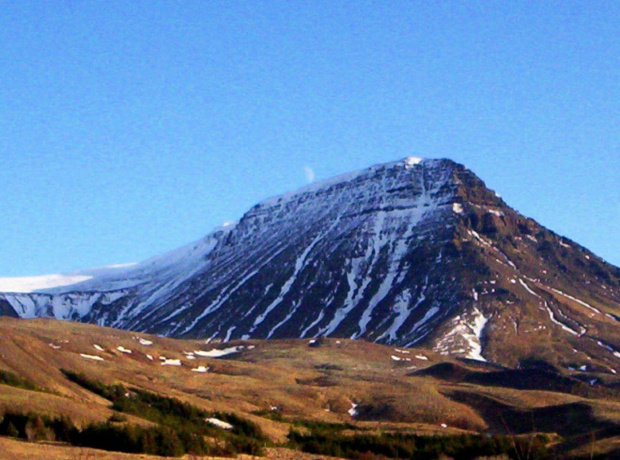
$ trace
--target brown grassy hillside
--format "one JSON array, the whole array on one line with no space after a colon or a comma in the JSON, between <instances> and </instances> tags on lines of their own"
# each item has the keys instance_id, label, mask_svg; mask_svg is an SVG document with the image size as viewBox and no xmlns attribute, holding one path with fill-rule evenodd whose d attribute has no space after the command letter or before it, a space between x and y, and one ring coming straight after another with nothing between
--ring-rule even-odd
<instances>
[{"instance_id":1,"label":"brown grassy hillside","mask_svg":"<svg viewBox=\"0 0 620 460\"><path fill-rule=\"evenodd\" d=\"M61 369L82 373L105 384L119 384L179 399L206 411L232 412L259 425L273 445L284 445L291 427L308 430L294 421L316 421L345 425L366 434L393 432L448 436L461 433L498 433L510 436L526 436L533 432L548 432L548 442L556 444L555 456L591 452L593 447L602 454L612 452L618 447L614 441L620 434L620 399L616 381L606 376L593 385L578 379L581 375L560 375L549 370L536 380L536 371L524 376L485 363L454 361L425 349L401 349L357 341L329 339L312 343L308 340L255 341L208 344L203 341L175 340L88 325L48 320L21 320L0 317L0 371L6 371L38 386L39 392L0 383L0 413L16 411L68 417L78 426L105 421L115 414L108 400L69 380ZM39 446L1 439L1 445L37 455ZM149 426L154 424L134 414L126 414L124 423ZM223 350L234 348L238 352L218 358L203 356L214 349ZM75 456L53 458L113 458L109 457L80 457L76 450L65 446L63 451ZM283 451L271 450L267 453L275 458Z\"/></svg>"}]
</instances>

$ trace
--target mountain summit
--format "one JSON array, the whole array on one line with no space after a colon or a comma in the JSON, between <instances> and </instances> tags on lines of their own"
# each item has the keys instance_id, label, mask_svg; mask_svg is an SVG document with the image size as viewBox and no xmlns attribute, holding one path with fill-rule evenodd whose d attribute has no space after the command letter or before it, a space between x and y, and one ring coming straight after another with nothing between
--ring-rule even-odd
<instances>
[{"instance_id":1,"label":"mountain summit","mask_svg":"<svg viewBox=\"0 0 620 460\"><path fill-rule=\"evenodd\" d=\"M0 312L27 318L46 316L178 337L198 337L216 340L331 336L362 339L401 346L426 345L442 353L514 366L539 359L563 367L613 373L620 367L620 270L573 242L559 236L513 210L468 169L452 161L407 158L313 184L295 192L265 200L249 210L238 223L222 227L196 243L137 265L78 274L78 283L33 292L0 294Z\"/></svg>"}]
</instances>

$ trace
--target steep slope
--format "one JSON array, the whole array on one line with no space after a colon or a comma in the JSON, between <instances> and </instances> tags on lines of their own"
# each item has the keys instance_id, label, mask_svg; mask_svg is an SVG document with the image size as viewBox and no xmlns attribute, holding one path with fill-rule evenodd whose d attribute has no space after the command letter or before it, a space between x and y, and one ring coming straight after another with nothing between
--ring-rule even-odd
<instances>
[{"instance_id":1,"label":"steep slope","mask_svg":"<svg viewBox=\"0 0 620 460\"><path fill-rule=\"evenodd\" d=\"M614 372L620 364L620 271L573 242L560 237L514 211L469 170L449 160L423 160L408 158L332 179L255 205L237 224L220 229L194 245L136 266L89 274L92 278L77 284L30 293L0 295L0 309L13 308L21 317L48 316L179 337L204 337L216 340L326 336L359 338L401 346L430 345L438 352L481 360L486 359L514 366L531 362L533 356L555 365L582 371Z\"/></svg>"}]
</instances>

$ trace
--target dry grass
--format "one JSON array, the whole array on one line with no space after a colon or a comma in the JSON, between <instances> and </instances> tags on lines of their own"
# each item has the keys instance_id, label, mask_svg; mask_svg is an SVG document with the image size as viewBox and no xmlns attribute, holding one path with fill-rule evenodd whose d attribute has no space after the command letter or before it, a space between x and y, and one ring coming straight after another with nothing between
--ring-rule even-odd
<instances>
[{"instance_id":1,"label":"dry grass","mask_svg":"<svg viewBox=\"0 0 620 460\"><path fill-rule=\"evenodd\" d=\"M75 447L50 443L31 443L10 438L0 437L0 452L3 459L22 460L42 459L49 460L136 460L140 459L149 460L161 460L170 457L164 457L142 454L127 454L116 452L109 452L96 449ZM265 457L260 458L278 460L323 460L335 459L335 457L330 457L308 454L281 448L268 448ZM185 455L180 459L187 460L231 460L223 457ZM249 460L259 458L242 454L236 457L240 460Z\"/></svg>"},{"instance_id":2,"label":"dry grass","mask_svg":"<svg viewBox=\"0 0 620 460\"><path fill-rule=\"evenodd\" d=\"M518 409L531 409L579 402L591 405L594 416L602 420L620 424L620 401L590 400L565 394L545 391L527 391L467 384L455 384L432 378L410 376L411 371L448 360L426 349L410 349L408 353L400 353L393 348L359 341L328 339L320 347L310 347L307 340L250 341L220 345L206 344L202 341L174 340L89 325L48 320L20 320L0 317L0 367L31 380L50 392L36 392L0 385L0 413L7 409L42 412L51 415L67 415L80 424L108 419L112 413L108 401L68 381L59 369L81 372L107 383L121 383L175 397L207 410L235 412L258 423L274 442L285 442L290 423L255 415L254 412L276 410L285 420L308 419L337 423L352 423L375 432L392 431L426 434L452 434L461 432L464 428L475 431L483 430L489 425L477 408L451 399L449 394L454 391L470 392ZM218 359L197 356L194 360L187 359L186 352L233 346L239 344L247 346L241 353ZM182 360L182 367L161 365L160 357ZM38 447L10 441L10 445L35 452ZM355 402L362 416L355 419L347 413ZM80 357L81 353L103 357L105 361L93 361ZM197 373L190 370L199 366L209 366L209 373ZM79 457L71 450L72 457L45 457L50 458L125 458L121 457ZM151 346L140 344L139 337L153 341ZM464 367L485 369L474 364L458 363ZM119 346L132 350L131 354L119 352ZM130 422L147 423L130 415ZM400 356L403 361L393 361L392 355ZM105 348L103 352L94 348L95 344ZM68 447L57 447L65 453Z\"/></svg>"}]
</instances>

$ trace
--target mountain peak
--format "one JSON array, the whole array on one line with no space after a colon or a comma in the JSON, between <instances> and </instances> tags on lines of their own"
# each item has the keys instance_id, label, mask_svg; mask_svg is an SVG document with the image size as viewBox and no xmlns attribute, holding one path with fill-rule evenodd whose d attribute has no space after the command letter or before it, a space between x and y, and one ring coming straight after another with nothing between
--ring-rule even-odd
<instances>
[{"instance_id":1,"label":"mountain peak","mask_svg":"<svg viewBox=\"0 0 620 460\"><path fill-rule=\"evenodd\" d=\"M367 178L382 172L397 169L408 169L414 166L423 164L434 165L440 162L446 162L456 164L450 160L442 160L426 159L410 156L397 161L381 163L362 169L338 175L322 180L311 183L296 190L279 195L274 196L260 202L257 206L269 207L279 202L287 201L300 195L317 192L317 191L357 180L361 178Z\"/></svg>"},{"instance_id":2,"label":"mountain peak","mask_svg":"<svg viewBox=\"0 0 620 460\"><path fill-rule=\"evenodd\" d=\"M54 292L23 294L0 294L0 312L13 310L22 317L47 316L178 337L197 337L225 341L233 339L335 336L368 340L403 346L426 344L441 353L514 365L531 355L542 356L552 364L572 368L597 366L604 373L620 366L620 270L511 209L472 172L451 160L408 157L332 178L262 202L250 209L238 222L180 250L117 272L116 277L94 279Z\"/></svg>"},{"instance_id":3,"label":"mountain peak","mask_svg":"<svg viewBox=\"0 0 620 460\"><path fill-rule=\"evenodd\" d=\"M411 157L407 157L402 160L405 164L411 166L421 163L424 159L422 158L410 156Z\"/></svg>"}]
</instances>

